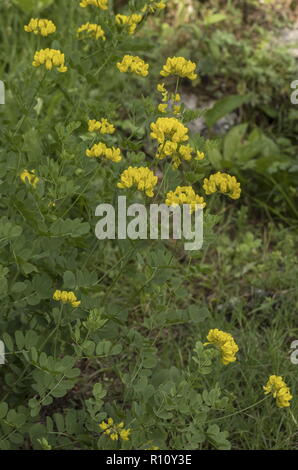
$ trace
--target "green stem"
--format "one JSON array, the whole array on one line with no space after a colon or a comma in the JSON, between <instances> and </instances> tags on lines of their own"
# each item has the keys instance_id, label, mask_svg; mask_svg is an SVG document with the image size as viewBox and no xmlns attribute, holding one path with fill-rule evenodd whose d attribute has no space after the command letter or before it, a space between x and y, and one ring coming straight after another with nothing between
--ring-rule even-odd
<instances>
[{"instance_id":1,"label":"green stem","mask_svg":"<svg viewBox=\"0 0 298 470\"><path fill-rule=\"evenodd\" d=\"M269 398L269 396L267 396L257 402L243 409L237 411L228 415L219 418L211 419L210 421L212 422L217 421L231 417L241 413L250 409L258 405L263 402Z\"/></svg>"},{"instance_id":2,"label":"green stem","mask_svg":"<svg viewBox=\"0 0 298 470\"><path fill-rule=\"evenodd\" d=\"M53 335L57 330L59 330L61 324L63 308L63 303L61 303L59 315L58 322L56 326L53 331ZM55 338L54 354L55 360L56 358L57 346L57 341L58 333Z\"/></svg>"}]
</instances>

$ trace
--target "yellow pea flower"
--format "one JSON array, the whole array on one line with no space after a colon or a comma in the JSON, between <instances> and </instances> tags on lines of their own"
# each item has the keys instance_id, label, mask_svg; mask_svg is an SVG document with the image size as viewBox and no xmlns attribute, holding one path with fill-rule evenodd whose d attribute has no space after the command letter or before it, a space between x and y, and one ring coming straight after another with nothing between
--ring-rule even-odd
<instances>
[{"instance_id":1,"label":"yellow pea flower","mask_svg":"<svg viewBox=\"0 0 298 470\"><path fill-rule=\"evenodd\" d=\"M203 186L204 191L208 195L212 194L218 191L219 192L227 195L233 199L239 199L241 192L240 184L235 177L225 173L217 172L209 177L204 179Z\"/></svg>"},{"instance_id":2,"label":"yellow pea flower","mask_svg":"<svg viewBox=\"0 0 298 470\"><path fill-rule=\"evenodd\" d=\"M173 107L173 111L175 115L179 114L181 109L181 106L179 105L174 105Z\"/></svg>"},{"instance_id":3,"label":"yellow pea flower","mask_svg":"<svg viewBox=\"0 0 298 470\"><path fill-rule=\"evenodd\" d=\"M159 144L164 144L167 140L178 143L188 140L188 128L186 127L179 121L175 118L169 118L159 117L155 123L151 123L150 127L152 131L150 135L152 138L157 140Z\"/></svg>"},{"instance_id":4,"label":"yellow pea flower","mask_svg":"<svg viewBox=\"0 0 298 470\"><path fill-rule=\"evenodd\" d=\"M149 65L144 62L141 58L137 56L125 55L122 59L122 61L117 63L116 65L120 72L124 73L129 72L134 73L141 76L146 77L148 74Z\"/></svg>"},{"instance_id":5,"label":"yellow pea flower","mask_svg":"<svg viewBox=\"0 0 298 470\"><path fill-rule=\"evenodd\" d=\"M144 191L149 198L154 196L153 190L157 183L158 178L149 168L145 167L130 167L123 171L120 177L120 182L116 185L120 188L130 188L135 185L139 191Z\"/></svg>"},{"instance_id":6,"label":"yellow pea flower","mask_svg":"<svg viewBox=\"0 0 298 470\"><path fill-rule=\"evenodd\" d=\"M142 21L143 16L141 15L136 14L128 15L117 14L115 18L116 24L120 26L125 26L128 28L128 32L131 36L135 31L138 23Z\"/></svg>"},{"instance_id":7,"label":"yellow pea flower","mask_svg":"<svg viewBox=\"0 0 298 470\"><path fill-rule=\"evenodd\" d=\"M130 429L124 429L124 423L122 422L118 424L115 424L113 418L108 418L107 422L103 421L99 424L100 429L105 432L103 433L107 435L108 435L110 439L114 441L118 441L120 439L119 438L124 441L130 440L129 439L129 435L131 431Z\"/></svg>"},{"instance_id":8,"label":"yellow pea flower","mask_svg":"<svg viewBox=\"0 0 298 470\"><path fill-rule=\"evenodd\" d=\"M217 329L211 329L208 334L207 337L208 342L203 345L205 346L211 344L215 346L220 350L221 354L221 360L224 365L226 365L237 360L236 355L239 349L232 335L216 328Z\"/></svg>"},{"instance_id":9,"label":"yellow pea flower","mask_svg":"<svg viewBox=\"0 0 298 470\"><path fill-rule=\"evenodd\" d=\"M78 301L76 295L71 291L66 291L56 290L53 295L53 300L57 301L61 301L63 303L70 303L74 309L75 308L78 307L81 303L81 301Z\"/></svg>"},{"instance_id":10,"label":"yellow pea flower","mask_svg":"<svg viewBox=\"0 0 298 470\"><path fill-rule=\"evenodd\" d=\"M290 401L293 398L290 392L290 389L283 380L281 376L271 375L268 380L266 385L263 387L265 395L271 393L276 400L276 405L281 408L282 407L290 407Z\"/></svg>"},{"instance_id":11,"label":"yellow pea flower","mask_svg":"<svg viewBox=\"0 0 298 470\"><path fill-rule=\"evenodd\" d=\"M20 175L20 179L25 183L26 183L26 181L34 188L36 188L36 186L39 180L35 173L35 170L30 170L24 169Z\"/></svg>"},{"instance_id":12,"label":"yellow pea flower","mask_svg":"<svg viewBox=\"0 0 298 470\"><path fill-rule=\"evenodd\" d=\"M107 10L108 8L108 0L81 0L80 5L80 7L85 8L90 5L95 6L103 10Z\"/></svg>"},{"instance_id":13,"label":"yellow pea flower","mask_svg":"<svg viewBox=\"0 0 298 470\"><path fill-rule=\"evenodd\" d=\"M32 64L34 67L38 67L44 64L47 70L52 70L53 67L56 67L58 71L63 73L67 71L67 67L65 65L65 57L63 53L59 50L51 49L47 48L36 52Z\"/></svg>"},{"instance_id":14,"label":"yellow pea flower","mask_svg":"<svg viewBox=\"0 0 298 470\"><path fill-rule=\"evenodd\" d=\"M149 0L148 4L143 7L141 11L145 13L146 12L154 13L157 10L163 10L165 7L166 9L166 3L162 1L158 2L157 2L153 0Z\"/></svg>"},{"instance_id":15,"label":"yellow pea flower","mask_svg":"<svg viewBox=\"0 0 298 470\"><path fill-rule=\"evenodd\" d=\"M195 72L196 68L196 64L182 57L172 57L167 59L166 64L164 65L162 71L161 69L160 75L166 77L170 75L176 75L182 78L188 78L191 80L197 79L197 75Z\"/></svg>"},{"instance_id":16,"label":"yellow pea flower","mask_svg":"<svg viewBox=\"0 0 298 470\"><path fill-rule=\"evenodd\" d=\"M94 120L89 120L88 123L88 131L91 132L98 131L102 134L112 134L115 132L115 128L111 123L110 124L106 118L103 118L99 121Z\"/></svg>"},{"instance_id":17,"label":"yellow pea flower","mask_svg":"<svg viewBox=\"0 0 298 470\"><path fill-rule=\"evenodd\" d=\"M205 158L205 156L204 152L197 151L196 155L195 160L201 160Z\"/></svg>"},{"instance_id":18,"label":"yellow pea flower","mask_svg":"<svg viewBox=\"0 0 298 470\"><path fill-rule=\"evenodd\" d=\"M107 147L106 144L102 143L97 143L99 144L94 144L91 149L86 150L86 156L89 157L93 157L97 158L99 157L103 157L116 163L121 161L122 160L121 151L119 148L111 147Z\"/></svg>"},{"instance_id":19,"label":"yellow pea flower","mask_svg":"<svg viewBox=\"0 0 298 470\"><path fill-rule=\"evenodd\" d=\"M77 29L77 33L79 34L81 33L85 33L89 36L92 36L97 40L101 38L104 42L106 39L105 34L103 30L100 25L94 24L89 22L82 25Z\"/></svg>"},{"instance_id":20,"label":"yellow pea flower","mask_svg":"<svg viewBox=\"0 0 298 470\"><path fill-rule=\"evenodd\" d=\"M167 193L165 201L166 205L176 207L174 206L186 204L190 205L190 212L192 213L200 208L204 208L206 204L203 198L197 194L195 192L191 186L178 186L175 190Z\"/></svg>"},{"instance_id":21,"label":"yellow pea flower","mask_svg":"<svg viewBox=\"0 0 298 470\"><path fill-rule=\"evenodd\" d=\"M164 103L162 103L158 105L158 111L162 113L165 113L168 107L168 105Z\"/></svg>"},{"instance_id":22,"label":"yellow pea flower","mask_svg":"<svg viewBox=\"0 0 298 470\"><path fill-rule=\"evenodd\" d=\"M41 19L31 18L28 24L24 26L24 30L27 32L32 32L37 35L38 34L39 34L45 37L56 32L56 27L54 23L50 20L46 19Z\"/></svg>"}]
</instances>

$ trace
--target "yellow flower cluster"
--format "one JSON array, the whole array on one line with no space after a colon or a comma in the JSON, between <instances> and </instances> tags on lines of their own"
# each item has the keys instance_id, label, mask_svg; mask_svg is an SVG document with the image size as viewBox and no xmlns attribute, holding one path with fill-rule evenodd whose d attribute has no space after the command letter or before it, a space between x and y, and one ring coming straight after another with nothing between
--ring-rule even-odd
<instances>
[{"instance_id":1,"label":"yellow flower cluster","mask_svg":"<svg viewBox=\"0 0 298 470\"><path fill-rule=\"evenodd\" d=\"M165 87L164 83L162 83L157 85L157 91L161 93L162 95L162 101L163 102L158 105L158 111L162 113L165 113L168 109L168 103L164 103L169 100L169 94ZM181 109L181 105L177 103L181 102L181 97L179 93L172 93L170 97L173 104L172 106L173 112L175 115L179 114Z\"/></svg>"},{"instance_id":2,"label":"yellow flower cluster","mask_svg":"<svg viewBox=\"0 0 298 470\"><path fill-rule=\"evenodd\" d=\"M159 83L156 88L158 92L160 92L162 95L162 101L164 102L168 100L168 93L165 87L165 84L163 83Z\"/></svg>"},{"instance_id":3,"label":"yellow flower cluster","mask_svg":"<svg viewBox=\"0 0 298 470\"><path fill-rule=\"evenodd\" d=\"M129 439L129 435L131 431L130 429L124 429L124 423L122 422L118 423L120 424L115 424L113 419L112 418L108 418L107 422L103 421L99 424L99 427L103 430L105 434L109 436L111 440L115 441L119 440L119 438L124 441L128 441Z\"/></svg>"},{"instance_id":4,"label":"yellow flower cluster","mask_svg":"<svg viewBox=\"0 0 298 470\"><path fill-rule=\"evenodd\" d=\"M20 175L21 180L25 183L26 183L26 181L32 186L35 188L39 180L39 179L35 174L35 170L28 171L30 170L25 169Z\"/></svg>"},{"instance_id":5,"label":"yellow flower cluster","mask_svg":"<svg viewBox=\"0 0 298 470\"><path fill-rule=\"evenodd\" d=\"M179 120L173 117L168 118L166 117L159 117L155 123L151 123L151 131L150 136L158 142L158 149L155 157L158 159L163 159L169 156L172 158L172 164L174 168L178 168L182 159L188 161L192 159L193 148L189 145L183 145L182 143L188 140L188 128L183 125ZM195 159L200 159L204 158L204 154L201 152L197 152Z\"/></svg>"},{"instance_id":6,"label":"yellow flower cluster","mask_svg":"<svg viewBox=\"0 0 298 470\"><path fill-rule=\"evenodd\" d=\"M123 171L120 177L120 182L116 185L120 188L130 188L136 184L138 190L143 191L149 198L154 196L153 190L157 183L158 179L150 169L146 167L133 167L129 166L129 168Z\"/></svg>"},{"instance_id":7,"label":"yellow flower cluster","mask_svg":"<svg viewBox=\"0 0 298 470\"><path fill-rule=\"evenodd\" d=\"M218 191L224 194L227 194L230 198L235 199L239 199L241 192L240 184L235 177L225 173L218 172L208 177L210 178L205 178L203 184L203 188L208 196L209 195L214 193Z\"/></svg>"},{"instance_id":8,"label":"yellow flower cluster","mask_svg":"<svg viewBox=\"0 0 298 470\"><path fill-rule=\"evenodd\" d=\"M226 365L232 362L236 361L236 354L239 349L231 334L222 331L216 328L217 329L211 329L208 334L207 337L208 342L203 345L213 344L215 346L220 350L221 354L221 360L224 365Z\"/></svg>"},{"instance_id":9,"label":"yellow flower cluster","mask_svg":"<svg viewBox=\"0 0 298 470\"><path fill-rule=\"evenodd\" d=\"M97 143L99 144L94 144L91 149L87 149L86 152L86 156L91 157L103 157L114 162L120 162L122 158L120 149L118 148L112 147L110 148L105 145L107 144L101 143Z\"/></svg>"},{"instance_id":10,"label":"yellow flower cluster","mask_svg":"<svg viewBox=\"0 0 298 470\"><path fill-rule=\"evenodd\" d=\"M35 34L39 34L45 37L53 33L55 33L56 29L56 27L54 23L50 20L44 19L39 19L31 18L28 24L24 26L24 30L27 32L32 32Z\"/></svg>"},{"instance_id":11,"label":"yellow flower cluster","mask_svg":"<svg viewBox=\"0 0 298 470\"><path fill-rule=\"evenodd\" d=\"M166 3L162 1L158 2L151 0L149 0L149 3L143 7L141 11L143 12L147 12L148 11L152 13L159 9L160 10L164 9L166 7Z\"/></svg>"},{"instance_id":12,"label":"yellow flower cluster","mask_svg":"<svg viewBox=\"0 0 298 470\"><path fill-rule=\"evenodd\" d=\"M197 150L195 160L201 160L205 158L205 156L204 152L198 151Z\"/></svg>"},{"instance_id":13,"label":"yellow flower cluster","mask_svg":"<svg viewBox=\"0 0 298 470\"><path fill-rule=\"evenodd\" d=\"M205 158L205 154L204 153L199 151L195 151L190 145L180 145L178 150L178 154L174 154L172 157L173 162L172 163L174 168L178 168L181 163L181 158L187 161L191 160L193 158L193 154L195 153L194 161L195 160L201 160Z\"/></svg>"},{"instance_id":14,"label":"yellow flower cluster","mask_svg":"<svg viewBox=\"0 0 298 470\"><path fill-rule=\"evenodd\" d=\"M94 120L96 119L90 120L88 122L88 131L91 132L98 131L102 134L113 134L115 131L115 126L108 122L107 118L103 118L99 121Z\"/></svg>"},{"instance_id":15,"label":"yellow flower cluster","mask_svg":"<svg viewBox=\"0 0 298 470\"><path fill-rule=\"evenodd\" d=\"M108 8L108 0L81 0L80 5L83 8L85 8L90 5L96 6L101 9L103 10L107 10Z\"/></svg>"},{"instance_id":16,"label":"yellow flower cluster","mask_svg":"<svg viewBox=\"0 0 298 470\"><path fill-rule=\"evenodd\" d=\"M192 148L190 145L181 145L179 148L179 153L183 159L187 161L191 160L192 156L193 149Z\"/></svg>"},{"instance_id":17,"label":"yellow flower cluster","mask_svg":"<svg viewBox=\"0 0 298 470\"><path fill-rule=\"evenodd\" d=\"M137 56L125 55L122 59L122 61L117 63L117 67L119 71L124 73L127 72L131 72L141 76L146 77L148 74L149 65L144 62L141 58Z\"/></svg>"},{"instance_id":18,"label":"yellow flower cluster","mask_svg":"<svg viewBox=\"0 0 298 470\"><path fill-rule=\"evenodd\" d=\"M65 58L63 53L59 50L51 49L47 48L36 52L32 64L35 68L45 64L46 70L50 70L54 67L56 67L58 71L63 73L67 71L67 67L65 65Z\"/></svg>"},{"instance_id":19,"label":"yellow flower cluster","mask_svg":"<svg viewBox=\"0 0 298 470\"><path fill-rule=\"evenodd\" d=\"M271 375L268 380L267 384L263 388L266 394L271 393L276 400L276 405L279 407L289 407L290 405L289 401L293 398L290 392L290 389L283 380L281 376Z\"/></svg>"},{"instance_id":20,"label":"yellow flower cluster","mask_svg":"<svg viewBox=\"0 0 298 470\"><path fill-rule=\"evenodd\" d=\"M76 295L71 291L64 291L56 290L53 295L53 299L57 301L61 301L63 303L70 303L74 308L78 307L81 303L81 301L78 301Z\"/></svg>"},{"instance_id":21,"label":"yellow flower cluster","mask_svg":"<svg viewBox=\"0 0 298 470\"><path fill-rule=\"evenodd\" d=\"M174 143L180 143L188 140L188 128L186 127L179 121L175 118L171 118L159 117L155 123L151 123L150 127L152 131L150 135L152 138L157 140L157 142L163 146L167 141Z\"/></svg>"},{"instance_id":22,"label":"yellow flower cluster","mask_svg":"<svg viewBox=\"0 0 298 470\"><path fill-rule=\"evenodd\" d=\"M134 33L138 23L140 23L143 17L140 15L136 14L128 15L117 14L115 20L116 20L116 24L123 26L127 26L128 30L128 32L131 36Z\"/></svg>"},{"instance_id":23,"label":"yellow flower cluster","mask_svg":"<svg viewBox=\"0 0 298 470\"><path fill-rule=\"evenodd\" d=\"M160 73L160 75L166 77L170 75L176 75L182 78L188 78L191 80L197 79L197 75L195 72L196 68L196 64L182 57L168 57L166 63Z\"/></svg>"},{"instance_id":24,"label":"yellow flower cluster","mask_svg":"<svg viewBox=\"0 0 298 470\"><path fill-rule=\"evenodd\" d=\"M165 87L164 83L162 83L157 85L157 91L161 93L162 95L162 104L161 102L158 106L158 111L162 113L164 113L166 112L168 108L168 104L166 103L168 100L168 92Z\"/></svg>"},{"instance_id":25,"label":"yellow flower cluster","mask_svg":"<svg viewBox=\"0 0 298 470\"><path fill-rule=\"evenodd\" d=\"M164 103L160 103L158 106L158 111L162 113L165 113L167 111L168 105L169 104Z\"/></svg>"},{"instance_id":26,"label":"yellow flower cluster","mask_svg":"<svg viewBox=\"0 0 298 470\"><path fill-rule=\"evenodd\" d=\"M106 39L105 34L103 30L100 25L95 24L87 22L88 23L86 23L82 25L77 29L77 34L85 32L87 33L87 35L95 37L96 41L97 40L101 37L104 42Z\"/></svg>"},{"instance_id":27,"label":"yellow flower cluster","mask_svg":"<svg viewBox=\"0 0 298 470\"><path fill-rule=\"evenodd\" d=\"M165 203L169 206L174 206L186 204L190 204L190 212L192 213L200 208L204 208L206 204L201 196L197 195L191 186L178 186L175 190L167 193Z\"/></svg>"}]
</instances>

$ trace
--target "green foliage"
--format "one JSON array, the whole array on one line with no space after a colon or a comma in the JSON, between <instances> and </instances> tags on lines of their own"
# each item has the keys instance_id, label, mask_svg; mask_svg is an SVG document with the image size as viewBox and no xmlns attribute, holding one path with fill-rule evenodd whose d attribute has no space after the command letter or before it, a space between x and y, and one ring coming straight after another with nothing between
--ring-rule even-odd
<instances>
[{"instance_id":1,"label":"green foliage","mask_svg":"<svg viewBox=\"0 0 298 470\"><path fill-rule=\"evenodd\" d=\"M13 0L13 3L20 8L26 13L28 13L40 11L51 5L53 2L53 0Z\"/></svg>"},{"instance_id":2,"label":"green foliage","mask_svg":"<svg viewBox=\"0 0 298 470\"><path fill-rule=\"evenodd\" d=\"M245 96L235 95L225 97L215 103L213 107L205 113L205 120L208 126L211 127L220 119L241 106L242 105L249 100L249 95Z\"/></svg>"},{"instance_id":3,"label":"green foliage","mask_svg":"<svg viewBox=\"0 0 298 470\"><path fill-rule=\"evenodd\" d=\"M180 0L173 0L174 7L172 23L176 29L175 39L171 33L171 28L167 25L163 25L161 46L159 54L163 53L187 56L198 62L199 78L193 90L186 90L198 96L198 106L203 107L205 102L212 99L212 107L204 113L205 124L209 127L209 136L213 135L215 123L218 123L217 130L224 138L225 128L224 124L220 125L219 120L234 111L233 126L236 118L237 124L225 140L230 147L227 166L226 157L221 157L219 145L209 149L208 155L214 169L232 168L245 185L247 197L251 204L257 204L258 209L273 217L280 217L284 220L294 219L297 224L297 192L295 188L297 177L297 112L290 99L291 90L290 85L297 75L297 65L288 45L282 41L282 29L294 27L289 19L294 16L294 1L289 8L289 2L262 2L251 0L243 2L194 2L192 16ZM242 138L238 133L243 123L247 123L250 142L239 142ZM245 175L239 172L239 166L245 166ZM239 145L233 156L237 138ZM275 193L277 182L279 187L277 197Z\"/></svg>"}]
</instances>

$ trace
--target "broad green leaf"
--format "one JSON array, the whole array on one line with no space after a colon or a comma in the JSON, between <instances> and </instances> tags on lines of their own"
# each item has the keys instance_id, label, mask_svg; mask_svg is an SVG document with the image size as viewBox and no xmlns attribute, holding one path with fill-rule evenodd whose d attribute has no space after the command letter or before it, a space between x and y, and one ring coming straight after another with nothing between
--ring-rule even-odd
<instances>
[{"instance_id":1,"label":"broad green leaf","mask_svg":"<svg viewBox=\"0 0 298 470\"><path fill-rule=\"evenodd\" d=\"M28 287L26 283L24 282L16 282L12 287L11 291L14 293L19 293L24 291Z\"/></svg>"},{"instance_id":2,"label":"broad green leaf","mask_svg":"<svg viewBox=\"0 0 298 470\"><path fill-rule=\"evenodd\" d=\"M35 12L40 11L49 6L53 3L53 0L13 0L13 3L18 7L24 11L25 13L29 13L33 11Z\"/></svg>"},{"instance_id":3,"label":"broad green leaf","mask_svg":"<svg viewBox=\"0 0 298 470\"><path fill-rule=\"evenodd\" d=\"M217 170L221 170L222 168L222 156L219 150L215 147L209 147L207 150L207 155L210 162L213 167Z\"/></svg>"},{"instance_id":4,"label":"broad green leaf","mask_svg":"<svg viewBox=\"0 0 298 470\"><path fill-rule=\"evenodd\" d=\"M206 26L214 24L225 20L228 17L224 14L222 13L218 13L216 14L211 14L207 16L204 17L204 23Z\"/></svg>"},{"instance_id":5,"label":"broad green leaf","mask_svg":"<svg viewBox=\"0 0 298 470\"><path fill-rule=\"evenodd\" d=\"M54 413L52 417L53 417L54 420L56 425L59 432L64 432L65 429L64 418L61 414L57 413Z\"/></svg>"},{"instance_id":6,"label":"broad green leaf","mask_svg":"<svg viewBox=\"0 0 298 470\"><path fill-rule=\"evenodd\" d=\"M2 402L1 404L0 402L0 419L3 419L6 415L8 411L8 406L6 402Z\"/></svg>"},{"instance_id":7,"label":"broad green leaf","mask_svg":"<svg viewBox=\"0 0 298 470\"><path fill-rule=\"evenodd\" d=\"M208 127L212 127L217 121L226 115L230 113L242 105L247 102L250 96L248 95L240 96L242 95L231 95L221 99L215 103L213 107L206 112L205 116L205 120Z\"/></svg>"},{"instance_id":8,"label":"broad green leaf","mask_svg":"<svg viewBox=\"0 0 298 470\"><path fill-rule=\"evenodd\" d=\"M15 337L17 348L20 350L24 348L25 344L25 340L23 332L18 330L18 331L15 332Z\"/></svg>"},{"instance_id":9,"label":"broad green leaf","mask_svg":"<svg viewBox=\"0 0 298 470\"><path fill-rule=\"evenodd\" d=\"M234 127L228 132L224 139L223 152L224 156L224 160L228 161L232 161L237 151L241 145L242 142L241 142L245 134L247 128L247 124L245 123Z\"/></svg>"},{"instance_id":10,"label":"broad green leaf","mask_svg":"<svg viewBox=\"0 0 298 470\"><path fill-rule=\"evenodd\" d=\"M76 285L76 279L74 274L70 271L66 271L63 276L64 287L67 289L73 289Z\"/></svg>"},{"instance_id":11,"label":"broad green leaf","mask_svg":"<svg viewBox=\"0 0 298 470\"><path fill-rule=\"evenodd\" d=\"M94 396L97 400L103 398L106 394L106 392L103 387L101 383L96 383L93 387L93 391L92 391Z\"/></svg>"},{"instance_id":12,"label":"broad green leaf","mask_svg":"<svg viewBox=\"0 0 298 470\"><path fill-rule=\"evenodd\" d=\"M14 349L14 344L10 336L11 335L9 335L5 332L2 336L2 338L4 342L6 347L9 351L13 351Z\"/></svg>"}]
</instances>

